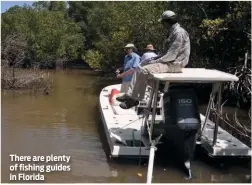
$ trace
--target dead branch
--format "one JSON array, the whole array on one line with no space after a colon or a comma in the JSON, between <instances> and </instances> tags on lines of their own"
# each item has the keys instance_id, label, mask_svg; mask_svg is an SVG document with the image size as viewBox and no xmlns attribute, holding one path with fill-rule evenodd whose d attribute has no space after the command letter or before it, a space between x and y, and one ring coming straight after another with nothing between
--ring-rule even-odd
<instances>
[{"instance_id":1,"label":"dead branch","mask_svg":"<svg viewBox=\"0 0 252 185\"><path fill-rule=\"evenodd\" d=\"M203 3L202 6L199 4L196 5L202 10L205 16L206 19L208 19L207 13L206 13L205 9L203 8ZM204 2L203 2L204 3Z\"/></svg>"},{"instance_id":2,"label":"dead branch","mask_svg":"<svg viewBox=\"0 0 252 185\"><path fill-rule=\"evenodd\" d=\"M17 90L28 89L41 90L45 90L43 89L49 90L51 89L53 78L50 74L44 71L40 71L36 69L29 70L17 69L16 70L14 74L15 76L13 77L12 68L8 67L2 67L1 82L2 80L2 89L5 90L10 90L8 89Z\"/></svg>"},{"instance_id":3,"label":"dead branch","mask_svg":"<svg viewBox=\"0 0 252 185\"><path fill-rule=\"evenodd\" d=\"M25 57L25 48L27 47L27 43L24 36L22 34L16 33L14 34L8 35L3 42L1 50L2 54L1 58L3 63L1 64L8 66L6 65L13 66L17 66L21 63L22 63Z\"/></svg>"},{"instance_id":4,"label":"dead branch","mask_svg":"<svg viewBox=\"0 0 252 185\"><path fill-rule=\"evenodd\" d=\"M215 114L223 121L231 127L242 136L246 137L250 139L251 139L251 136L242 132L236 128L231 124L224 119L222 118L224 117L220 116L215 110Z\"/></svg>"}]
</instances>

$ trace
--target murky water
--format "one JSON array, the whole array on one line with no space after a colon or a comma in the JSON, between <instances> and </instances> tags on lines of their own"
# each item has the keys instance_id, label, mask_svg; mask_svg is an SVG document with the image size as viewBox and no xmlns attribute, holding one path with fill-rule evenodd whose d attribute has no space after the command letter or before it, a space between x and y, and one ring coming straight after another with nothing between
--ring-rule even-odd
<instances>
[{"instance_id":1,"label":"murky water","mask_svg":"<svg viewBox=\"0 0 252 185\"><path fill-rule=\"evenodd\" d=\"M10 153L21 155L71 155L71 172L53 172L45 174L46 182L55 183L59 182L80 183L97 183L101 182L106 183L115 183L146 182L147 165L143 165L139 166L137 162L111 160L106 157L106 145L99 117L98 102L99 91L105 86L114 82L97 82L98 77L85 70L67 70L54 72L54 90L47 96L40 95L32 96L25 94L2 93L2 116L1 120L2 124L2 150L1 154L2 160L1 166L2 182L9 182ZM195 182L199 183L208 182L249 182L251 174L249 164L245 165L239 165L235 164L225 168L219 168L207 159L196 159L192 165L194 178L191 180L185 180L183 171L170 159L165 163L160 162L164 159L158 160L154 169L153 182L179 183L190 182Z\"/></svg>"}]
</instances>

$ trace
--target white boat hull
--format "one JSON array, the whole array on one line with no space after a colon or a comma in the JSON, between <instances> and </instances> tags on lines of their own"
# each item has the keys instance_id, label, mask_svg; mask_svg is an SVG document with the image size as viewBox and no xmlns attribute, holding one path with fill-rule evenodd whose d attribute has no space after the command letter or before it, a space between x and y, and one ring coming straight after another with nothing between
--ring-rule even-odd
<instances>
[{"instance_id":1,"label":"white boat hull","mask_svg":"<svg viewBox=\"0 0 252 185\"><path fill-rule=\"evenodd\" d=\"M141 138L141 133L142 119L139 119L139 115L133 114L134 110L129 114L123 115L115 114L113 109L109 102L108 96L113 88L120 89L120 84L118 85L113 85L105 87L102 91L100 95L99 107L101 114L101 118L108 143L110 149L110 153L111 157L149 157L149 149L147 139L142 136ZM118 129L115 134L121 137L128 142L128 141L132 141L132 133L134 130L135 139L139 142L135 144L138 144L141 139L143 146L127 146L117 141L113 136L112 138L109 131L114 129ZM124 126L135 120L135 122L127 126ZM125 127L121 130L120 127ZM107 89L109 91L103 91ZM121 108L118 105L117 108Z\"/></svg>"},{"instance_id":2,"label":"white boat hull","mask_svg":"<svg viewBox=\"0 0 252 185\"><path fill-rule=\"evenodd\" d=\"M120 84L107 86L101 90L99 101L99 107L101 115L101 118L109 147L111 157L131 157L135 158L142 157L149 157L150 147L149 140L147 137L143 136L141 131L143 124L143 119L141 119L141 115L137 115L136 110L135 112L134 108L128 110L124 110L119 107L117 102L115 106L110 104L109 99L109 95L113 88L120 90ZM229 156L246 157L251 156L251 149L240 141L224 130L219 127L219 132L217 142L215 146L212 146L214 126L214 123L207 119L206 129L203 133L201 145L205 150L211 157L222 157ZM205 118L202 114L201 116L200 114L202 126L203 125ZM158 115L156 118L157 121L161 121L163 117ZM140 140L142 144L140 147ZM131 144L135 142L135 145Z\"/></svg>"}]
</instances>

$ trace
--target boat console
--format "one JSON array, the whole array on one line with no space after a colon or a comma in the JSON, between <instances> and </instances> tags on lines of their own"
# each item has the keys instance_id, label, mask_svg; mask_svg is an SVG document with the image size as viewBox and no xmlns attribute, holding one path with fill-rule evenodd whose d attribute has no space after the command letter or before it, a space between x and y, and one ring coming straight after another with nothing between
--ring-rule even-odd
<instances>
[{"instance_id":1,"label":"boat console","mask_svg":"<svg viewBox=\"0 0 252 185\"><path fill-rule=\"evenodd\" d=\"M148 107L148 103L150 99L151 87L149 86L147 86L145 95L144 99L140 101L138 106L135 107L135 112L136 110L137 115L142 115L146 113L144 112ZM158 97L156 107L156 115L162 115L162 102L163 98L162 97L163 95L164 94L159 91L158 92ZM154 106L153 104L155 103L152 103L152 107ZM152 113L152 108L151 111Z\"/></svg>"}]
</instances>

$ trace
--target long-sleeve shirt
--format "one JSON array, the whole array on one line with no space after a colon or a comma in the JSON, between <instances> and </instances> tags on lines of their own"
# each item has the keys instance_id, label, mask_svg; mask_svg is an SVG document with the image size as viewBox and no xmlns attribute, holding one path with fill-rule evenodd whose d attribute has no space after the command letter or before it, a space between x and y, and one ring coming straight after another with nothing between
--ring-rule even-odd
<instances>
[{"instance_id":1,"label":"long-sleeve shirt","mask_svg":"<svg viewBox=\"0 0 252 185\"><path fill-rule=\"evenodd\" d=\"M170 28L168 38L164 41L163 48L163 56L155 61L155 62L166 63L173 62L175 63L179 63L181 67L185 67L188 63L189 62L190 50L190 41L188 33L177 23Z\"/></svg>"},{"instance_id":2,"label":"long-sleeve shirt","mask_svg":"<svg viewBox=\"0 0 252 185\"><path fill-rule=\"evenodd\" d=\"M133 68L137 68L139 65L140 60L140 56L133 52L129 55L126 55L124 59L124 64L123 69L124 67L124 72L125 72ZM131 81L133 74L128 74L124 76L122 80L123 82L127 82Z\"/></svg>"},{"instance_id":3,"label":"long-sleeve shirt","mask_svg":"<svg viewBox=\"0 0 252 185\"><path fill-rule=\"evenodd\" d=\"M144 61L157 56L157 54L151 51L149 52L144 53L142 57L141 56L141 60L140 63L144 62Z\"/></svg>"}]
</instances>

